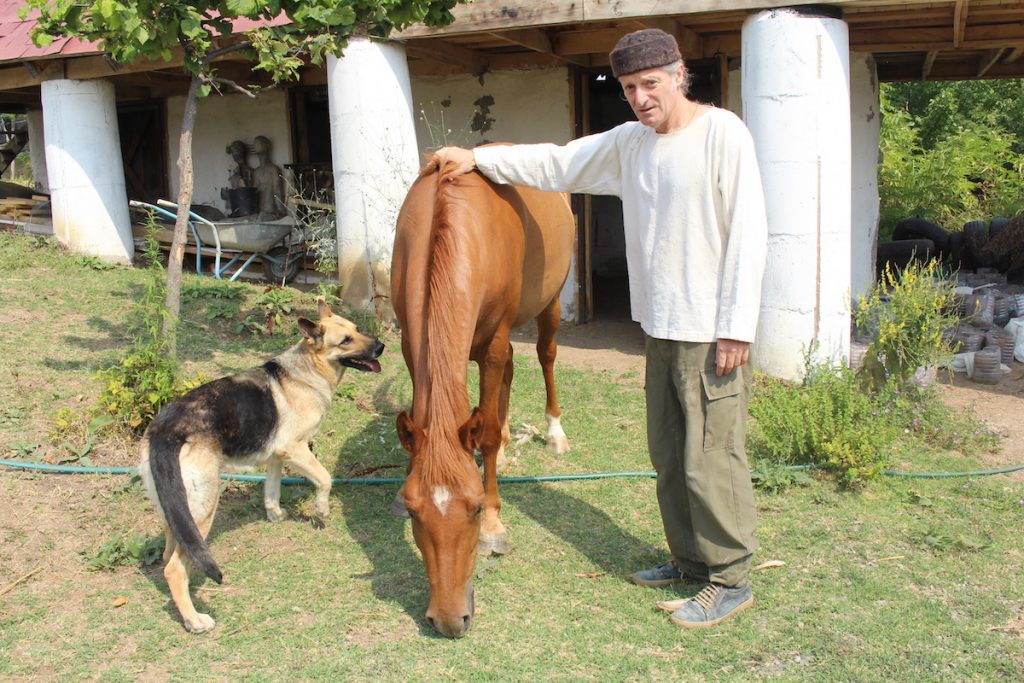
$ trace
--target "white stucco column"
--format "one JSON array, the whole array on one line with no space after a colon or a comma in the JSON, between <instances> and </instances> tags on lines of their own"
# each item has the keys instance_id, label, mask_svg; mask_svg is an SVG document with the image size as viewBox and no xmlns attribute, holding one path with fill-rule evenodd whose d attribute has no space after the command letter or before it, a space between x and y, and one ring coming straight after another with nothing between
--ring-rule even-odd
<instances>
[{"instance_id":1,"label":"white stucco column","mask_svg":"<svg viewBox=\"0 0 1024 683\"><path fill-rule=\"evenodd\" d=\"M393 317L390 301L390 265L397 213L419 167L409 75L404 48L395 44L353 37L341 58L328 57L327 68L332 153L337 213L339 273L344 301L355 308L374 311L381 320Z\"/></svg>"},{"instance_id":2,"label":"white stucco column","mask_svg":"<svg viewBox=\"0 0 1024 683\"><path fill-rule=\"evenodd\" d=\"M877 243L879 214L879 195L877 182L881 124L876 62L870 53L852 53L850 61L851 93L852 185L851 258L851 296L854 301L860 296L868 293L875 283L875 270L874 266Z\"/></svg>"},{"instance_id":3,"label":"white stucco column","mask_svg":"<svg viewBox=\"0 0 1024 683\"><path fill-rule=\"evenodd\" d=\"M765 11L747 18L742 29L743 114L754 139L765 189L769 231L768 260L764 282L762 307L753 357L754 366L772 375L792 379L802 378L804 354L814 347L813 359L841 364L849 352L850 296L851 159L848 28L833 8L814 6L818 14L805 14L799 7Z\"/></svg>"},{"instance_id":4,"label":"white stucco column","mask_svg":"<svg viewBox=\"0 0 1024 683\"><path fill-rule=\"evenodd\" d=\"M49 185L47 175L43 114L41 109L30 109L26 113L29 141L29 151L33 174L33 188L45 192L49 192Z\"/></svg>"},{"instance_id":5,"label":"white stucco column","mask_svg":"<svg viewBox=\"0 0 1024 683\"><path fill-rule=\"evenodd\" d=\"M98 257L111 262L130 263L134 252L118 130L114 88L111 83L101 80L78 81L61 79L44 81L41 86L47 176L51 197L51 207L54 232L59 241L73 251Z\"/></svg>"}]
</instances>

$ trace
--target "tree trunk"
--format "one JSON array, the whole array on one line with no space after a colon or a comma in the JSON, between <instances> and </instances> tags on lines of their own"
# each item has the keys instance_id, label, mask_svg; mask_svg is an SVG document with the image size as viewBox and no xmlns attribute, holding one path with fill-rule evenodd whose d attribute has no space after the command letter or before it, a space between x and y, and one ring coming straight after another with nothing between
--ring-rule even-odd
<instances>
[{"instance_id":1,"label":"tree trunk","mask_svg":"<svg viewBox=\"0 0 1024 683\"><path fill-rule=\"evenodd\" d=\"M172 358L176 356L176 330L180 312L180 292L183 258L187 237L188 218L193 194L194 181L192 151L192 136L196 114L200 79L193 74L184 108L179 143L179 156L177 162L179 170L179 191L177 199L178 206L173 238L168 261L167 273L166 306L167 316L164 321L163 333L167 343L167 351Z\"/></svg>"}]
</instances>

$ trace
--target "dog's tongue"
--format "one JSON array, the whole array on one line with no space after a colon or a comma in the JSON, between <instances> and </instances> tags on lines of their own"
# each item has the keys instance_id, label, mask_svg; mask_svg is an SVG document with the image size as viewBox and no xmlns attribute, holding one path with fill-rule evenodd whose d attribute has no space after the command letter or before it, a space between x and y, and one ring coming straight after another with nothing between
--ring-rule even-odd
<instances>
[{"instance_id":1,"label":"dog's tongue","mask_svg":"<svg viewBox=\"0 0 1024 683\"><path fill-rule=\"evenodd\" d=\"M381 367L380 363L376 360L369 360L364 362L370 371L376 373L381 372Z\"/></svg>"}]
</instances>

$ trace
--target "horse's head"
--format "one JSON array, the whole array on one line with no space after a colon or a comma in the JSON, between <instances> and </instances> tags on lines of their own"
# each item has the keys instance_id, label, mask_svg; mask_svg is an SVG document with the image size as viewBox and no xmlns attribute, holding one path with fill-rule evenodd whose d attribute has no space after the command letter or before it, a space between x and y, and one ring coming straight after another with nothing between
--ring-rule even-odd
<instances>
[{"instance_id":1,"label":"horse's head","mask_svg":"<svg viewBox=\"0 0 1024 683\"><path fill-rule=\"evenodd\" d=\"M457 452L457 457L447 457L442 465L424 451L437 445L427 443L429 435L404 412L398 416L397 429L400 441L411 457L409 471L402 490L405 506L411 518L413 534L422 556L430 586L430 599L426 615L427 621L442 634L449 637L462 637L469 631L474 611L474 595L472 579L480 530L480 518L484 501L484 492L480 476L473 457L474 438L468 425L477 423L472 419L460 430L458 444L447 444L446 451Z\"/></svg>"}]
</instances>

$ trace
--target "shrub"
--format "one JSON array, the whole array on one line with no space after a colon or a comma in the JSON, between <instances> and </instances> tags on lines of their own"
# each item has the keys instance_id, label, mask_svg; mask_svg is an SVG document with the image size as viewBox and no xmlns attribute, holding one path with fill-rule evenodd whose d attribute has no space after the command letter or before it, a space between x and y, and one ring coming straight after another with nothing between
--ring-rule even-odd
<instances>
[{"instance_id":1,"label":"shrub","mask_svg":"<svg viewBox=\"0 0 1024 683\"><path fill-rule=\"evenodd\" d=\"M957 308L952 283L941 278L938 262L933 260L926 264L912 263L897 273L887 265L880 280L868 295L859 298L854 313L855 324L860 330L869 332L871 338L865 354L861 375L867 387L877 391L893 380L900 387L908 387L918 369L941 365L952 356L951 341L945 332L958 324Z\"/></svg>"},{"instance_id":2,"label":"shrub","mask_svg":"<svg viewBox=\"0 0 1024 683\"><path fill-rule=\"evenodd\" d=\"M176 362L168 352L169 341L163 334L163 322L167 313L164 303L165 280L158 245L155 236L157 227L151 215L148 226L147 241L142 257L149 273L144 292L136 304L135 311L136 338L126 354L116 365L100 371L96 377L104 383L93 411L112 417L114 426L127 433L141 433L163 406L202 382L202 378L185 381L180 378Z\"/></svg>"},{"instance_id":3,"label":"shrub","mask_svg":"<svg viewBox=\"0 0 1024 683\"><path fill-rule=\"evenodd\" d=\"M794 384L775 378L760 378L751 400L750 413L754 417L749 444L753 456L777 463L818 466L834 473L843 486L854 486L881 475L887 463L889 446L897 437L892 425L877 419L879 412L871 394L862 390L851 370L821 365L809 368L802 384Z\"/></svg>"}]
</instances>

